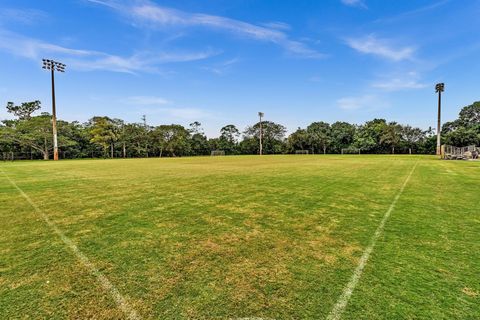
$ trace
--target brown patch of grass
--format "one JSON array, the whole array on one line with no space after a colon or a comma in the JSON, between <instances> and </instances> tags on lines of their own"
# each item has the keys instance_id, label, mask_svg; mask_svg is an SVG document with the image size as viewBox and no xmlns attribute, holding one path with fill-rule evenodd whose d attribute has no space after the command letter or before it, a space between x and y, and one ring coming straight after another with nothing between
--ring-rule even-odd
<instances>
[{"instance_id":1,"label":"brown patch of grass","mask_svg":"<svg viewBox=\"0 0 480 320\"><path fill-rule=\"evenodd\" d=\"M465 286L462 290L463 293L471 297L478 297L480 294L476 291L470 288L466 287Z\"/></svg>"},{"instance_id":2,"label":"brown patch of grass","mask_svg":"<svg viewBox=\"0 0 480 320\"><path fill-rule=\"evenodd\" d=\"M35 274L28 276L23 277L18 279L17 281L10 283L10 284L9 288L13 290L23 286L29 285L35 282L40 280L42 278L37 274L35 272Z\"/></svg>"}]
</instances>

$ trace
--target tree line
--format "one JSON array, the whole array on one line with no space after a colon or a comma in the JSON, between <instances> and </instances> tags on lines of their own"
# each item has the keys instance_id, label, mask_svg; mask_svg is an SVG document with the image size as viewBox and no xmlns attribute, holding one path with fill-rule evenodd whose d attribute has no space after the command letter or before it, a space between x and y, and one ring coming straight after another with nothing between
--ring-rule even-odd
<instances>
[{"instance_id":1,"label":"tree line","mask_svg":"<svg viewBox=\"0 0 480 320\"><path fill-rule=\"evenodd\" d=\"M208 155L214 150L223 150L227 155L252 154L259 154L260 122L253 124L241 131L233 123L222 127L217 138L207 138L199 122L195 121L187 127L177 124L148 125L145 116L137 123L128 123L123 120L101 116L95 116L85 123L57 120L58 140L61 158L168 157ZM261 121L263 154L287 154L305 150L313 154L352 152L391 154L402 153L431 154L435 152L436 141L435 132L431 128L426 130L381 119L375 119L359 125L342 122L328 123L321 121L312 123L305 128L299 128L288 136L286 126L270 121ZM14 119L0 121L0 152L4 155L13 154L17 157L50 159L53 153L51 115L45 112L34 115L41 107L40 100L16 105L11 102L7 103L6 110L14 115ZM445 123L442 129L442 143L459 146L472 145L480 145L480 102L476 102L462 109L457 120Z\"/></svg>"}]
</instances>

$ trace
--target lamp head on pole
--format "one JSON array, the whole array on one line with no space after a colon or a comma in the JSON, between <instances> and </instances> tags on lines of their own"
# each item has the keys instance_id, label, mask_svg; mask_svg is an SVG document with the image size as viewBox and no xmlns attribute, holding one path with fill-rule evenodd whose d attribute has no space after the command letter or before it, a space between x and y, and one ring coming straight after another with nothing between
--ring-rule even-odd
<instances>
[{"instance_id":1,"label":"lamp head on pole","mask_svg":"<svg viewBox=\"0 0 480 320\"><path fill-rule=\"evenodd\" d=\"M65 70L66 65L62 63L49 59L42 59L43 63L43 64L42 68L44 69L57 71L62 73L66 71Z\"/></svg>"},{"instance_id":2,"label":"lamp head on pole","mask_svg":"<svg viewBox=\"0 0 480 320\"><path fill-rule=\"evenodd\" d=\"M258 112L259 117L263 117L264 115L264 113L262 112Z\"/></svg>"},{"instance_id":3,"label":"lamp head on pole","mask_svg":"<svg viewBox=\"0 0 480 320\"><path fill-rule=\"evenodd\" d=\"M443 92L444 92L444 87L445 87L444 83L437 83L435 87L436 93Z\"/></svg>"}]
</instances>

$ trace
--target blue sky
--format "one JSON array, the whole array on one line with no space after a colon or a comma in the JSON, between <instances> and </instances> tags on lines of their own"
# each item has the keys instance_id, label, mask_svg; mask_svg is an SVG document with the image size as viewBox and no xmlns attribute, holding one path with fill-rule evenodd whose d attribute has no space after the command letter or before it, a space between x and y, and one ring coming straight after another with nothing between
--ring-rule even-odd
<instances>
[{"instance_id":1,"label":"blue sky","mask_svg":"<svg viewBox=\"0 0 480 320\"><path fill-rule=\"evenodd\" d=\"M136 122L145 114L149 124L178 123L186 125L198 119L209 137L217 136L222 125L233 123L241 129L257 120L257 111L264 111L266 119L285 124L290 132L314 121L346 121L357 123L380 117L425 128L435 125L436 109L435 82L446 82L443 120L455 119L460 108L480 99L480 1L470 0L409 1L365 0L284 1L270 0L185 0L181 1L161 0L1 0L0 8L0 103L42 100L44 111L49 111L51 105L49 74L41 68L41 58L53 58L67 64L67 72L57 76L57 92L58 114L61 119L85 121L94 115L106 115ZM0 118L9 117L2 107Z\"/></svg>"}]
</instances>

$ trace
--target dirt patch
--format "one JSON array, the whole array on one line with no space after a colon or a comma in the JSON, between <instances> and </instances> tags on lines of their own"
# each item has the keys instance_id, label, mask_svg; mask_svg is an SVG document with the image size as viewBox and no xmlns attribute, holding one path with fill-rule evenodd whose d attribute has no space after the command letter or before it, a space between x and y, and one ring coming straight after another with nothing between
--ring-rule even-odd
<instances>
[{"instance_id":1,"label":"dirt patch","mask_svg":"<svg viewBox=\"0 0 480 320\"><path fill-rule=\"evenodd\" d=\"M478 297L480 294L476 291L470 288L466 287L465 286L462 290L463 293L471 297Z\"/></svg>"}]
</instances>

